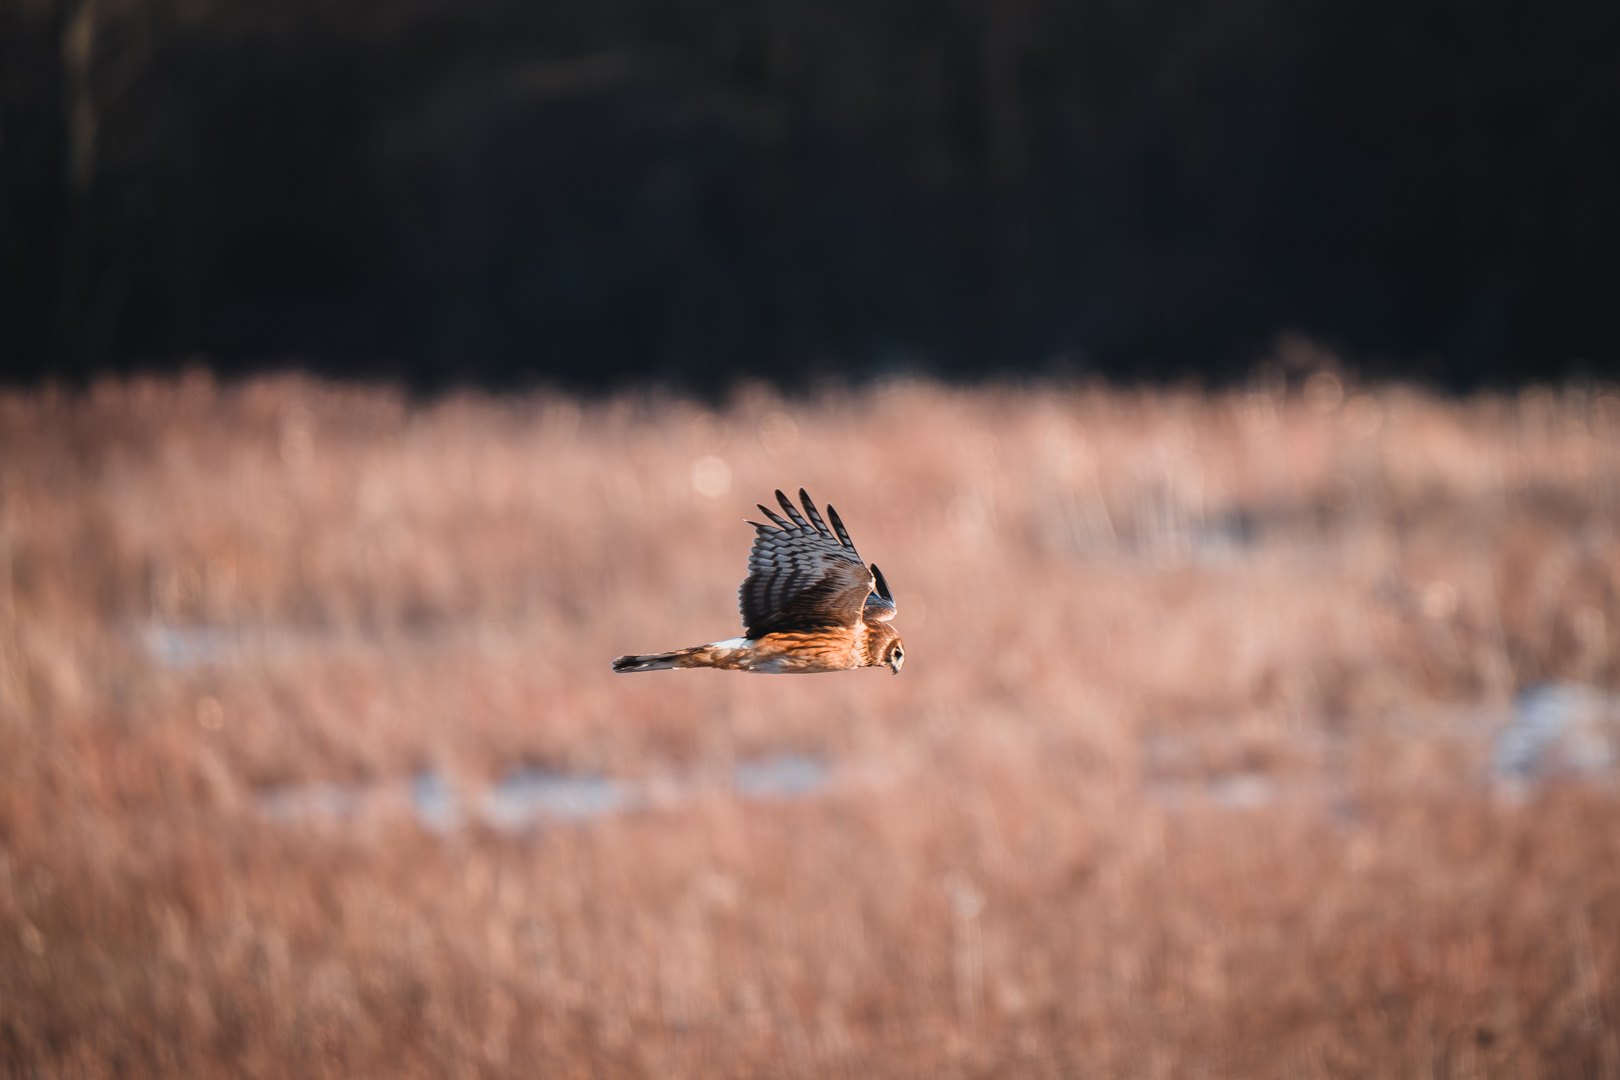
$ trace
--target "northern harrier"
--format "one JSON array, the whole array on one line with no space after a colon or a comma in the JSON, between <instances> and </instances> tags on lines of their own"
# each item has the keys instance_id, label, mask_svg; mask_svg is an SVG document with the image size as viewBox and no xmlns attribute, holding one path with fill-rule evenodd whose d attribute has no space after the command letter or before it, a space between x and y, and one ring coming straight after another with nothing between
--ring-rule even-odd
<instances>
[{"instance_id":1,"label":"northern harrier","mask_svg":"<svg viewBox=\"0 0 1620 1080\"><path fill-rule=\"evenodd\" d=\"M829 504L830 529L802 487L799 494L808 521L779 489L775 495L790 520L785 520L761 504L759 508L776 526L749 522L758 531L749 556L749 575L738 592L746 636L662 654L620 656L613 661L613 671L625 672L704 667L767 673L812 673L885 665L898 674L905 658L899 633L889 624L897 610L881 570L863 564L836 511Z\"/></svg>"}]
</instances>

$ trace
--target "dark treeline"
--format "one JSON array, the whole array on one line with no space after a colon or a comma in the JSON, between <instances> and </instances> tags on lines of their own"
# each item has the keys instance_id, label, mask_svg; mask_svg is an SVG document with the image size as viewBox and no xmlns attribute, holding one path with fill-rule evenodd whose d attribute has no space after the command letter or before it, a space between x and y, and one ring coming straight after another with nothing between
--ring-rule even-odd
<instances>
[{"instance_id":1,"label":"dark treeline","mask_svg":"<svg viewBox=\"0 0 1620 1080\"><path fill-rule=\"evenodd\" d=\"M423 387L461 380L607 385L642 376L710 388L741 372L772 377L921 369L951 375L1068 364L1125 377L1227 376L1244 371L1280 329L1315 335L1374 365L1381 354L1453 385L1617 369L1620 332L1620 5L1603 0L237 0L0 0L0 349L13 379L209 361L225 372L292 360L327 371L402 376Z\"/></svg>"}]
</instances>

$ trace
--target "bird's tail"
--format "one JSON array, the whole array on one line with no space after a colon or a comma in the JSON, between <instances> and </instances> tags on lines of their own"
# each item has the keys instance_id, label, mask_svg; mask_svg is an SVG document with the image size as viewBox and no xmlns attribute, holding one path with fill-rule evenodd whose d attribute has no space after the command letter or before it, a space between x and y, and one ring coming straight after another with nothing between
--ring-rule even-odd
<instances>
[{"instance_id":1,"label":"bird's tail","mask_svg":"<svg viewBox=\"0 0 1620 1080\"><path fill-rule=\"evenodd\" d=\"M664 670L691 667L712 666L703 662L703 655L709 650L710 646L699 646L665 653L646 655L625 655L615 658L612 663L613 671L621 673L630 672Z\"/></svg>"}]
</instances>

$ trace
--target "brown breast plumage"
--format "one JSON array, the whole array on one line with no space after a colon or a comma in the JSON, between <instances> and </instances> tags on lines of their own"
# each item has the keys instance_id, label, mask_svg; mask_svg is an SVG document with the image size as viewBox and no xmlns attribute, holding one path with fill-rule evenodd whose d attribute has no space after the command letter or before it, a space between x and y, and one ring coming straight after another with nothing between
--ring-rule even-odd
<instances>
[{"instance_id":1,"label":"brown breast plumage","mask_svg":"<svg viewBox=\"0 0 1620 1080\"><path fill-rule=\"evenodd\" d=\"M785 632L766 634L751 649L749 668L783 673L837 671L861 666L861 628L858 623L856 627L843 627L807 632Z\"/></svg>"}]
</instances>

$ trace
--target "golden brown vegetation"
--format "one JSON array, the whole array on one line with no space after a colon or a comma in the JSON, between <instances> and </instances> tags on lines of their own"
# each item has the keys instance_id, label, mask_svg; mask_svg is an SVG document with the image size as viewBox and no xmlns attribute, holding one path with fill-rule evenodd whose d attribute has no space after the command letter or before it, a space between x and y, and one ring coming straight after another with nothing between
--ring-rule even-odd
<instances>
[{"instance_id":1,"label":"golden brown vegetation","mask_svg":"<svg viewBox=\"0 0 1620 1080\"><path fill-rule=\"evenodd\" d=\"M1325 375L1224 396L1080 390L951 390L917 383L794 403L752 391L718 412L677 400L461 397L420 407L392 393L285 378L221 387L202 376L0 396L0 1070L15 1076L1620 1076L1620 794L1602 777L1504 793L1489 775L1489 741L1520 687L1544 679L1620 683L1620 397L1587 389L1447 402L1390 387L1361 393ZM864 556L884 566L899 602L907 669L797 678L609 673L611 657L731 637L753 501L802 485L839 508ZM787 751L825 759L834 781L809 797L742 801L718 781L669 806L507 832L473 820L441 834L388 811L289 821L265 814L264 793L315 782L386 786L429 768L470 792L518 765L625 778L723 778L735 762ZM151 647L152 634L210 626L238 645L177 663Z\"/></svg>"}]
</instances>

